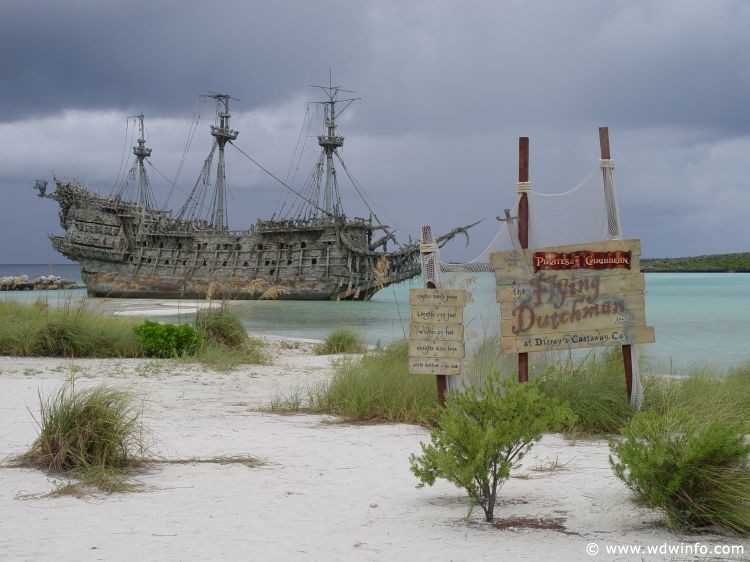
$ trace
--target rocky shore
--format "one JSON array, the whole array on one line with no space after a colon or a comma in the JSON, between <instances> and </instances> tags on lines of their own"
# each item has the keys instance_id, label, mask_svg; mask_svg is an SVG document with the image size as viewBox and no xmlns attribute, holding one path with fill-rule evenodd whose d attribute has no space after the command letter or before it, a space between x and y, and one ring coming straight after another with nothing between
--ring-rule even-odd
<instances>
[{"instance_id":1,"label":"rocky shore","mask_svg":"<svg viewBox=\"0 0 750 562\"><path fill-rule=\"evenodd\" d=\"M82 287L74 281L68 280L58 276L51 275L41 276L30 281L28 275L20 275L18 276L6 276L0 277L0 291L46 290L53 290L74 289Z\"/></svg>"}]
</instances>

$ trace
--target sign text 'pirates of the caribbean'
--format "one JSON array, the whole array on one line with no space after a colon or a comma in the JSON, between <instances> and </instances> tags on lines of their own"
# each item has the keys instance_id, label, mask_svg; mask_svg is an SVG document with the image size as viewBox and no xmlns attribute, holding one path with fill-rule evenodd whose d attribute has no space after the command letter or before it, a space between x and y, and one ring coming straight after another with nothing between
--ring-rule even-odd
<instances>
[{"instance_id":1,"label":"sign text 'pirates of the caribbean'","mask_svg":"<svg viewBox=\"0 0 750 562\"><path fill-rule=\"evenodd\" d=\"M567 270L588 269L592 270L613 269L631 269L631 251L605 252L579 251L571 253L535 251L533 255L533 263L534 271L547 270Z\"/></svg>"}]
</instances>

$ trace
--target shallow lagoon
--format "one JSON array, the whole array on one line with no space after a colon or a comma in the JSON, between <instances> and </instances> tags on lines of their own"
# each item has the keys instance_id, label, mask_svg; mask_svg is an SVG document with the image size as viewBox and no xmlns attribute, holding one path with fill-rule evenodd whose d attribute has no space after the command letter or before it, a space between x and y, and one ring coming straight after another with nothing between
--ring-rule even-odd
<instances>
[{"instance_id":1,"label":"shallow lagoon","mask_svg":"<svg viewBox=\"0 0 750 562\"><path fill-rule=\"evenodd\" d=\"M707 364L723 369L750 358L750 274L710 273L688 274L662 273L646 275L647 322L655 327L657 343L641 346L641 350L656 370L663 372L683 372L692 366ZM340 325L355 326L363 331L369 343L386 343L404 336L408 329L408 288L422 286L418 278L409 282L386 288L368 302L291 302L285 301L243 302L236 305L236 311L249 331L289 337L321 339L333 328ZM144 316L174 321L189 319L196 308L196 301L157 301L137 299L88 299L83 290L64 291L0 293L0 298L32 302L43 297L53 306L63 306L73 300L84 298L91 306L115 313L141 312ZM27 273L31 277L50 273L79 281L78 265L2 265L0 275ZM479 274L479 282L490 290L493 282L492 274Z\"/></svg>"}]
</instances>

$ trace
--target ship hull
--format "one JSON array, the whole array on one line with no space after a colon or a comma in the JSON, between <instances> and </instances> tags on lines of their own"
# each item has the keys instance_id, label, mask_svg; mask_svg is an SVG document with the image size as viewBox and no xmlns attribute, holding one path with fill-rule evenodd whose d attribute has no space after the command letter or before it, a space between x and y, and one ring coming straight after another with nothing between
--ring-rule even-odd
<instances>
[{"instance_id":1,"label":"ship hull","mask_svg":"<svg viewBox=\"0 0 750 562\"><path fill-rule=\"evenodd\" d=\"M207 298L238 299L269 298L307 300L369 299L375 292L390 284L411 278L419 273L418 249L391 253L374 251L368 246L372 236L372 225L362 220L259 221L249 229L240 231L212 230L197 221L174 221L168 212L147 210L137 205L103 197L75 183L58 182L56 192L50 196L60 204L60 222L66 234L50 237L54 248L68 258L80 263L82 279L90 296L118 298L203 299Z\"/></svg>"}]
</instances>

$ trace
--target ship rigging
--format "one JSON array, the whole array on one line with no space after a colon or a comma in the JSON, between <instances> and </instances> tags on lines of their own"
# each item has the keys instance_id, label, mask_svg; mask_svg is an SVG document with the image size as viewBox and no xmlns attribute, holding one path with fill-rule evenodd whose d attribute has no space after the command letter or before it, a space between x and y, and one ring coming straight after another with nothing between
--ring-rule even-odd
<instances>
[{"instance_id":1,"label":"ship rigging","mask_svg":"<svg viewBox=\"0 0 750 562\"><path fill-rule=\"evenodd\" d=\"M56 192L47 195L45 182L37 182L38 195L57 201L60 206L60 223L66 235L50 237L53 247L67 257L81 263L81 274L90 296L121 297L202 298L209 294L229 298L258 298L264 286L283 286L285 299L367 299L387 285L413 277L419 273L419 243L398 244L394 232L378 218L340 155L345 138L339 133L336 120L358 97L340 98L340 93L351 93L330 83L320 87L326 98L318 103L323 107L323 133L316 138L321 152L302 187L297 189L268 170L235 143L240 133L231 127L230 95L212 92L207 97L216 101L215 121L209 128L213 141L198 178L179 211L174 215L166 208L157 208L144 161L176 188L176 180L197 127L195 118L175 180L168 180L151 161L152 150L146 146L143 114L134 117L139 136L132 150L135 159L131 168L109 196L103 196L80 184L55 178ZM226 145L232 146L295 196L285 198L270 220L259 219L249 229L232 230L229 225L225 154ZM339 163L370 213L369 218L348 218L343 209L336 168ZM461 233L467 235L468 226L457 228L437 239L441 245ZM388 253L389 240L397 244L397 249ZM373 232L383 230L383 235L373 242Z\"/></svg>"}]
</instances>

